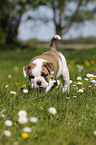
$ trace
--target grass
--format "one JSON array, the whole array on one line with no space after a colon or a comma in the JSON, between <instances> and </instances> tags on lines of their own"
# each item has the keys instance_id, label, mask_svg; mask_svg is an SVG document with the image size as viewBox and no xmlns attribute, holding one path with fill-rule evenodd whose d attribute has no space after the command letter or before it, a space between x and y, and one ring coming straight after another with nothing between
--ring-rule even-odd
<instances>
[{"instance_id":1,"label":"grass","mask_svg":"<svg viewBox=\"0 0 96 145\"><path fill-rule=\"evenodd\" d=\"M22 67L28 64L31 58L44 52L48 50L46 47L45 49L39 48L32 48L20 49L19 46L16 50L12 51L13 50L7 51L0 51L0 88L1 86L0 95L0 113L3 109L7 109L2 113L6 116L4 118L0 117L0 145L11 145L9 144L18 145L22 145L20 144L27 145L25 144L32 145L30 144L39 145L79 145L94 145L96 141L96 137L93 133L96 129L96 92L96 88L94 83L90 83L90 79L87 81L85 81L86 74L90 73L96 75L96 49L84 50L59 50L64 54L67 59L68 66L70 73L70 79L74 81L70 86L70 90L69 95L67 92L63 93L62 92L61 84L58 89L54 89L47 93L40 93L36 90L28 90L28 94L24 94L20 87L25 84L29 84L28 78L23 78ZM35 124L31 123L29 120L27 124L21 125L18 121L18 112L21 110L26 110L28 117L35 116L40 120ZM25 139L21 137L22 129L27 126L32 127L32 131L30 134L29 138ZM76 78L79 76L83 77L82 78L82 85L76 85L78 88L72 86L77 82ZM51 107L56 108L58 114L52 115L47 111ZM14 124L10 127L5 126L5 121L10 119ZM4 130L8 130L11 131L11 136L9 137L3 135ZM79 72L77 68L77 64L83 66L83 70ZM76 92L80 88L84 88L84 92L80 93ZM15 91L16 95L10 94L10 91ZM8 78L8 75L12 75L12 78ZM8 88L4 87L8 84ZM73 98L73 96L77 96L77 98ZM17 66L18 68L14 67ZM88 86L91 85L91 87Z\"/></svg>"}]
</instances>

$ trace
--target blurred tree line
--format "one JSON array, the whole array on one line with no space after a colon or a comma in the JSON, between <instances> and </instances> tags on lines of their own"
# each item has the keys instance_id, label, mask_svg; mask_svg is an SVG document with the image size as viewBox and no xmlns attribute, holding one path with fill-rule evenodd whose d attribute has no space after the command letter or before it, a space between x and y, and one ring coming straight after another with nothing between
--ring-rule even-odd
<instances>
[{"instance_id":1,"label":"blurred tree line","mask_svg":"<svg viewBox=\"0 0 96 145\"><path fill-rule=\"evenodd\" d=\"M39 9L38 8L39 6L43 6L50 7L53 11L53 18L37 17L28 16L28 19L26 20L33 19L31 20L36 20L40 19L41 21L46 22L50 21L50 20L54 22L55 30L56 34L62 35L68 31L72 24L77 23L81 23L85 21L86 20L91 20L95 18L96 14L96 7L94 7L90 9L88 9L88 4L92 4L93 2L93 6L96 0L46 0L48 1L44 0L0 0L0 43L3 44L1 43L11 44L16 42L17 40L18 28L20 24L21 20L23 14L29 10ZM73 2L75 8L69 7L71 2Z\"/></svg>"}]
</instances>

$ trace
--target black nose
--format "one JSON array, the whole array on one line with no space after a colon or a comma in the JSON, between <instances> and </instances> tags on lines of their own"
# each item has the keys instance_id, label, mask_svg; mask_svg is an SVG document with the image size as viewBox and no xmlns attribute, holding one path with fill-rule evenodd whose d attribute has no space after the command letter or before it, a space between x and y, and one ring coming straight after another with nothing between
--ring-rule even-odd
<instances>
[{"instance_id":1,"label":"black nose","mask_svg":"<svg viewBox=\"0 0 96 145\"><path fill-rule=\"evenodd\" d=\"M41 86L41 81L37 81L37 85L40 86Z\"/></svg>"}]
</instances>

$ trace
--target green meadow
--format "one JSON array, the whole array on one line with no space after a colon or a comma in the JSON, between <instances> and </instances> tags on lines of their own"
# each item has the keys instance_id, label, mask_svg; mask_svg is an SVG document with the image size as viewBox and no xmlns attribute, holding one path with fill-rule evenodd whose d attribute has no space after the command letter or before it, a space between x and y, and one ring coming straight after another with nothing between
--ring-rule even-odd
<instances>
[{"instance_id":1,"label":"green meadow","mask_svg":"<svg viewBox=\"0 0 96 145\"><path fill-rule=\"evenodd\" d=\"M47 93L41 92L41 93L36 89L30 89L26 86L29 82L28 77L26 78L23 77L23 66L28 64L31 59L35 56L43 53L49 49L47 48L42 48L28 47L20 48L19 46L14 50L0 51L0 145L96 145L96 136L94 132L96 129L96 48L88 49L77 50L65 49L64 50L58 49L58 51L62 52L66 58L70 74L70 90L68 94L68 92L62 93L62 84L59 85L57 89L55 87ZM18 112L24 109L27 113L28 122L23 124L18 123ZM23 130L24 127L28 127L32 128L32 132L26 134L29 136L27 137L22 136ZM48 111L50 107L54 107L57 112L54 116ZM37 123L30 122L29 118L34 116L39 119ZM12 120L12 126L6 126L5 121L8 120ZM11 132L10 136L5 135L3 131L7 130ZM29 93L24 93L22 89L27 89ZM10 94L11 91L15 91L17 94ZM80 88L83 91L78 92ZM92 74L89 78L88 74ZM77 80L77 77L80 77L79 80Z\"/></svg>"}]
</instances>

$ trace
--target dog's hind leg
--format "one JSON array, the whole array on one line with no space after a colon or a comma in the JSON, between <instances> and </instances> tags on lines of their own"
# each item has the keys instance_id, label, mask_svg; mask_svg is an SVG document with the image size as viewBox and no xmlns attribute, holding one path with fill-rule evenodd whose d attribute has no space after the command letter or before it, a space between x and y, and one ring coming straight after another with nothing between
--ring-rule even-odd
<instances>
[{"instance_id":1,"label":"dog's hind leg","mask_svg":"<svg viewBox=\"0 0 96 145\"><path fill-rule=\"evenodd\" d=\"M68 88L68 93L69 91L69 72L67 66L65 67L67 68L63 68L62 74L63 86L62 91L65 92Z\"/></svg>"},{"instance_id":2,"label":"dog's hind leg","mask_svg":"<svg viewBox=\"0 0 96 145\"><path fill-rule=\"evenodd\" d=\"M63 89L62 89L64 93L68 88L68 92L69 90L69 72L66 61L65 57L60 53L61 61L62 65L61 63L62 67L62 71L61 75L63 83Z\"/></svg>"}]
</instances>

